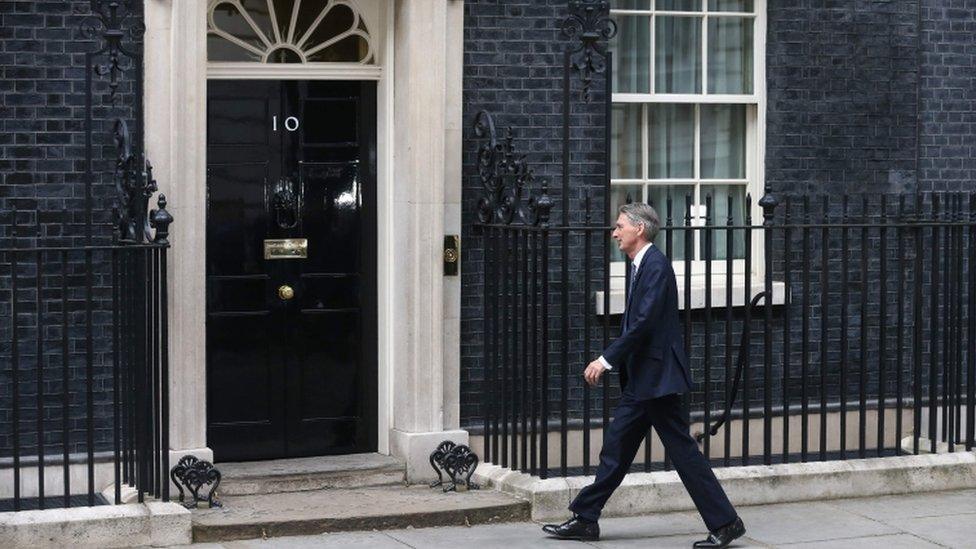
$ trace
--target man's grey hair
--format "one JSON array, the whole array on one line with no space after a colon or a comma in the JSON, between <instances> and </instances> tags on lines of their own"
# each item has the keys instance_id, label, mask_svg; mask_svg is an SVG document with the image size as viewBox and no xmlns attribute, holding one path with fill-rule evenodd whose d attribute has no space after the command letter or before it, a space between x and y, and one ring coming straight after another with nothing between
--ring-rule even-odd
<instances>
[{"instance_id":1,"label":"man's grey hair","mask_svg":"<svg viewBox=\"0 0 976 549\"><path fill-rule=\"evenodd\" d=\"M656 211L648 204L640 202L641 203L631 203L621 206L618 211L619 214L624 214L633 225L643 224L644 228L642 235L648 242L652 242L656 237L660 229L660 219Z\"/></svg>"}]
</instances>

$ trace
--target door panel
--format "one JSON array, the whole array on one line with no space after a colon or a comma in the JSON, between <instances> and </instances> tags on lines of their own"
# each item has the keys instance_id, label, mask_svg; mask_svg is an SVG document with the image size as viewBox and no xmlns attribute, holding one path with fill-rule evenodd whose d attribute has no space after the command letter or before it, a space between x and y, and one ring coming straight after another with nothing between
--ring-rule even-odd
<instances>
[{"instance_id":1,"label":"door panel","mask_svg":"<svg viewBox=\"0 0 976 549\"><path fill-rule=\"evenodd\" d=\"M322 312L312 311L304 312L296 343L301 352L298 362L303 381L299 395L299 412L302 420L319 420L331 418L353 418L357 415L358 397L356 389L358 385L358 370L353 367L358 362L359 340L352 336L359 323L357 311L350 310L339 312Z\"/></svg>"},{"instance_id":2,"label":"door panel","mask_svg":"<svg viewBox=\"0 0 976 549\"><path fill-rule=\"evenodd\" d=\"M207 248L208 442L220 461L372 451L376 447L375 350L375 265L373 243L375 232L375 84L358 82L211 81L208 96L208 244ZM307 239L307 258L264 259L264 239ZM292 295L278 294L281 287L288 286Z\"/></svg>"},{"instance_id":3,"label":"door panel","mask_svg":"<svg viewBox=\"0 0 976 549\"><path fill-rule=\"evenodd\" d=\"M213 375L222 378L217 382L224 386L223 391L247 402L247 406L234 407L226 406L214 406L210 420L215 423L231 424L235 422L250 423L260 422L269 424L277 419L275 413L277 405L270 397L269 387L275 384L274 371L268 347L262 338L249 337L243 338L237 334L259 334L267 322L266 315L252 315L230 316L222 318L226 330L215 331L212 341L212 360L217 367L212 370Z\"/></svg>"},{"instance_id":4,"label":"door panel","mask_svg":"<svg viewBox=\"0 0 976 549\"><path fill-rule=\"evenodd\" d=\"M228 276L248 274L265 274L262 251L263 236L267 231L266 199L267 183L271 178L270 162L264 161L233 164L212 163L208 167L208 217L215 222L208 225L208 238L215 244L208 252L208 274L215 276Z\"/></svg>"},{"instance_id":5,"label":"door panel","mask_svg":"<svg viewBox=\"0 0 976 549\"><path fill-rule=\"evenodd\" d=\"M305 230L310 234L329 234L328 247L322 245L310 247L306 272L340 273L352 276L359 274L361 267L360 241L361 237L361 197L358 165L352 162L310 163L302 162L301 175L306 197L303 221Z\"/></svg>"}]
</instances>

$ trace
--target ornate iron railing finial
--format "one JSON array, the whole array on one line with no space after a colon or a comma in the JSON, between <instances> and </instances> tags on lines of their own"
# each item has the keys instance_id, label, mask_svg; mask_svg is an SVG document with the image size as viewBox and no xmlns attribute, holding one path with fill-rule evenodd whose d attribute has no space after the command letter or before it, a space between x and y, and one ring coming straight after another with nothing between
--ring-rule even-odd
<instances>
[{"instance_id":1,"label":"ornate iron railing finial","mask_svg":"<svg viewBox=\"0 0 976 549\"><path fill-rule=\"evenodd\" d=\"M80 27L82 36L87 39L99 39L103 41L99 50L91 53L92 56L105 55L107 59L106 63L94 65L94 72L99 76L109 75L110 102L116 101L119 84L126 69L123 65L122 58L127 57L133 61L141 62L142 53L129 48L124 43L127 36L133 44L140 44L146 27L139 16L138 6L134 0L90 0L91 15L82 20Z\"/></svg>"},{"instance_id":2,"label":"ornate iron railing finial","mask_svg":"<svg viewBox=\"0 0 976 549\"><path fill-rule=\"evenodd\" d=\"M764 193L757 204L763 209L764 226L769 227L773 224L774 213L776 208L779 204L779 202L772 192L771 185L767 182L764 188Z\"/></svg>"},{"instance_id":3,"label":"ornate iron railing finial","mask_svg":"<svg viewBox=\"0 0 976 549\"><path fill-rule=\"evenodd\" d=\"M156 230L153 241L157 244L168 245L169 226L174 220L171 214L166 210L167 200L164 194L160 194L157 201L158 209L154 209L150 211L150 226ZM148 169L151 170L151 165Z\"/></svg>"},{"instance_id":4,"label":"ornate iron railing finial","mask_svg":"<svg viewBox=\"0 0 976 549\"><path fill-rule=\"evenodd\" d=\"M581 74L583 84L581 93L582 101L590 102L590 90L594 74L606 73L607 51L607 42L617 34L617 24L609 15L609 0L572 0L569 4L570 15L562 23L561 29L564 36L569 39L578 39L579 43L570 51L572 68Z\"/></svg>"},{"instance_id":5,"label":"ornate iron railing finial","mask_svg":"<svg viewBox=\"0 0 976 549\"><path fill-rule=\"evenodd\" d=\"M535 225L547 221L552 203L547 194L547 186L543 184L543 194L539 197L525 200L529 185L534 179L533 172L526 161L526 156L518 152L514 145L514 134L512 128L508 127L504 138L498 139L493 119L487 111L482 110L476 116L474 125L475 135L486 140L478 149L478 163L479 175L485 195L478 202L478 218L480 223L525 224Z\"/></svg>"},{"instance_id":6,"label":"ornate iron railing finial","mask_svg":"<svg viewBox=\"0 0 976 549\"><path fill-rule=\"evenodd\" d=\"M115 121L113 135L117 151L115 178L116 195L118 203L113 209L116 213L116 227L118 238L125 242L145 243L153 240L150 230L152 226L149 214L149 201L158 188L152 172L152 165L147 161L142 161L142 156L133 152L138 149L138 145L133 143L127 122L120 118Z\"/></svg>"}]
</instances>

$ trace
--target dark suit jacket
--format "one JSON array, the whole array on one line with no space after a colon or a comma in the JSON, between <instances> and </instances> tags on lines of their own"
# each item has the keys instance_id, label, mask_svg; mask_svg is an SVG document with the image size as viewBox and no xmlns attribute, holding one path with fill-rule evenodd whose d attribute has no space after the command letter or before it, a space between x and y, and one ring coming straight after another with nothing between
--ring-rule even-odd
<instances>
[{"instance_id":1,"label":"dark suit jacket","mask_svg":"<svg viewBox=\"0 0 976 549\"><path fill-rule=\"evenodd\" d=\"M619 368L623 392L639 400L647 400L690 390L692 382L684 347L678 311L676 280L670 260L655 246L651 246L645 253L639 266L633 288L627 300L625 319L621 335L603 352L603 356L612 367Z\"/></svg>"}]
</instances>

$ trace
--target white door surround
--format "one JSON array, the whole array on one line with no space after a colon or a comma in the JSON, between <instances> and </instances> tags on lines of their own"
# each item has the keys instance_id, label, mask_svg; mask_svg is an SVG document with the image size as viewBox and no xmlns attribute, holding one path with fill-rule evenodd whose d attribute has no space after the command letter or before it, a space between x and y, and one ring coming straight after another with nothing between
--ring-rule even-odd
<instances>
[{"instance_id":1,"label":"white door surround","mask_svg":"<svg viewBox=\"0 0 976 549\"><path fill-rule=\"evenodd\" d=\"M442 439L467 442L467 433L459 430L459 346L460 278L446 279L442 272L442 235L460 233L461 92L463 1L457 0L340 0L360 5L370 32L375 63L268 64L260 63L207 63L207 2L192 0L146 0L146 148L174 216L169 274L170 316L170 425L172 462L189 452L208 460L213 455L206 446L205 267L206 206L206 84L208 78L349 79L377 81L378 352L378 451L406 458L410 481L422 481L431 475L426 457Z\"/></svg>"}]
</instances>

